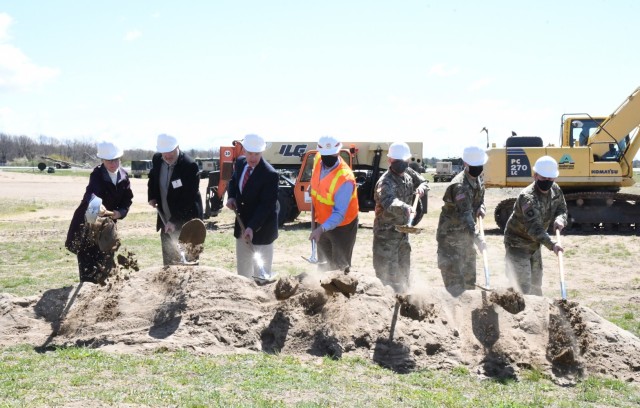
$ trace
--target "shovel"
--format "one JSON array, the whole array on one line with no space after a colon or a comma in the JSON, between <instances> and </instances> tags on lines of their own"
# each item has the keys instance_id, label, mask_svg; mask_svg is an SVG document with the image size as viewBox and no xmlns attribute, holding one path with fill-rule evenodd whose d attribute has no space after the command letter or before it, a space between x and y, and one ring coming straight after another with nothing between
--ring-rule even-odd
<instances>
[{"instance_id":1,"label":"shovel","mask_svg":"<svg viewBox=\"0 0 640 408\"><path fill-rule=\"evenodd\" d=\"M199 256L202 251L202 245L206 238L206 228L204 222L198 218L194 218L183 225L180 232L178 240L182 258L186 258L185 251L189 254L189 259L193 259L193 261L187 261L183 263L197 265Z\"/></svg>"},{"instance_id":2,"label":"shovel","mask_svg":"<svg viewBox=\"0 0 640 408\"><path fill-rule=\"evenodd\" d=\"M564 277L563 256L563 252L559 250L558 254L558 258L560 278L560 284L561 294L562 300L566 300L567 295L566 294L566 289ZM556 228L556 235L557 243L560 244L560 230Z\"/></svg>"},{"instance_id":3,"label":"shovel","mask_svg":"<svg viewBox=\"0 0 640 408\"><path fill-rule=\"evenodd\" d=\"M478 217L479 228L480 232L480 236L482 240L485 244L482 252L483 262L483 266L485 278L485 287L476 284L476 286L484 290L491 291L490 284L489 270L488 263L488 259L485 239L483 223L483 217Z\"/></svg>"},{"instance_id":4,"label":"shovel","mask_svg":"<svg viewBox=\"0 0 640 408\"><path fill-rule=\"evenodd\" d=\"M317 257L317 244L315 240L311 240L311 253L310 257L306 258L308 257L301 256L303 259L312 264L321 265L319 264L324 264L327 262L319 262L318 258ZM316 226L315 219L313 204L311 204L311 231L315 230Z\"/></svg>"},{"instance_id":5,"label":"shovel","mask_svg":"<svg viewBox=\"0 0 640 408\"><path fill-rule=\"evenodd\" d=\"M261 262L256 262L260 270L260 276L253 276L254 280L259 284L262 285L275 282L276 279L272 275L268 275L264 268ZM245 226L238 213L234 208L235 215L240 227L241 232L241 236L244 235L245 230ZM259 254L255 249L251 241L246 241L254 255L254 263L256 260L256 256L259 256Z\"/></svg>"},{"instance_id":6,"label":"shovel","mask_svg":"<svg viewBox=\"0 0 640 408\"><path fill-rule=\"evenodd\" d=\"M308 262L312 264L321 264L318 260L317 255L317 245L315 240L311 240L311 254L308 258L304 256L301 255L302 258ZM322 262L322 264L323 264L327 262Z\"/></svg>"},{"instance_id":7,"label":"shovel","mask_svg":"<svg viewBox=\"0 0 640 408\"><path fill-rule=\"evenodd\" d=\"M176 244L177 249L179 254L180 254L180 264L187 265L195 265L199 262L188 262L186 259L184 251L182 249L179 244ZM157 213L161 220L164 226L168 225L167 224L166 220L163 214L157 206L156 209ZM206 235L206 230L205 233Z\"/></svg>"},{"instance_id":8,"label":"shovel","mask_svg":"<svg viewBox=\"0 0 640 408\"><path fill-rule=\"evenodd\" d=\"M85 219L87 223L92 224L96 223L98 215L99 217L102 204L102 198L93 195L88 205L85 215Z\"/></svg>"},{"instance_id":9,"label":"shovel","mask_svg":"<svg viewBox=\"0 0 640 408\"><path fill-rule=\"evenodd\" d=\"M395 230L402 233L410 233L419 234L423 229L412 226L413 219L417 210L417 206L420 198L419 194L415 194L415 197L413 202L412 211L409 217L408 223L405 225L396 225Z\"/></svg>"}]
</instances>

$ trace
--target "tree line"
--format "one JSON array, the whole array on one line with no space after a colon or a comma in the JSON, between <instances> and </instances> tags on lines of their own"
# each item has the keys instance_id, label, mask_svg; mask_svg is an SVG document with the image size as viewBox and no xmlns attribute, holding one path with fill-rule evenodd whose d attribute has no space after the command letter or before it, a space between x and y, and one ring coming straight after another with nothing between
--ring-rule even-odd
<instances>
[{"instance_id":1,"label":"tree line","mask_svg":"<svg viewBox=\"0 0 640 408\"><path fill-rule=\"evenodd\" d=\"M46 162L45 157L78 165L93 166L100 162L96 155L96 142L89 139L85 140L66 139L62 140L52 137L42 135L35 139L25 135L16 136L0 133L0 166L12 165L36 165L40 162ZM124 150L122 161L127 163L133 160L149 160L156 151L140 149ZM193 158L206 158L219 157L219 147L207 150L187 149L183 150ZM441 159L434 157L423 159L423 167L428 168L434 168ZM640 168L640 160L633 160L633 168Z\"/></svg>"},{"instance_id":2,"label":"tree line","mask_svg":"<svg viewBox=\"0 0 640 408\"><path fill-rule=\"evenodd\" d=\"M63 140L43 135L35 139L25 135L10 135L0 132L0 166L11 165L36 165L40 162L48 163L44 157L55 160L67 162L79 166L93 166L100 162L96 155L96 142L90 139L84 140L67 139ZM125 150L121 161L128 162L135 160L144 160L151 159L155 151L140 149ZM187 149L183 150L192 157L207 158L218 157L219 148L207 150Z\"/></svg>"}]
</instances>

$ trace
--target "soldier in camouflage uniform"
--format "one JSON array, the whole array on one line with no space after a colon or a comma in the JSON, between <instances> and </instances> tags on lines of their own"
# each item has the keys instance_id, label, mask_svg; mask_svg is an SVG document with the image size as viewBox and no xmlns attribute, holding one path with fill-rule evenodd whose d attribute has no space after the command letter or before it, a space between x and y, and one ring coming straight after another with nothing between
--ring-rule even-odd
<instances>
[{"instance_id":1,"label":"soldier in camouflage uniform","mask_svg":"<svg viewBox=\"0 0 640 408\"><path fill-rule=\"evenodd\" d=\"M461 294L464 290L475 289L476 277L476 253L473 246L475 242L479 249L483 249L485 244L476 228L477 217L485 215L484 195L485 189L481 175L488 156L480 147L472 146L464 149L463 155L464 171L455 176L448 187L443 198L444 204L440 215L437 233L438 251L438 266L441 272L445 288L454 296Z\"/></svg>"},{"instance_id":2,"label":"soldier in camouflage uniform","mask_svg":"<svg viewBox=\"0 0 640 408\"><path fill-rule=\"evenodd\" d=\"M424 178L408 166L411 153L407 143L397 142L390 146L388 155L389 169L381 176L376 185L374 197L376 204L375 209L373 249L373 265L377 276L384 285L389 285L398 293L406 291L409 285L410 255L411 251L407 233L395 231L395 225L406 225L410 217L414 195L417 194L421 197L430 190Z\"/></svg>"},{"instance_id":3,"label":"soldier in camouflage uniform","mask_svg":"<svg viewBox=\"0 0 640 408\"><path fill-rule=\"evenodd\" d=\"M522 190L515 203L513 212L506 224L504 239L506 254L506 272L511 284L518 287L525 294L542 295L541 285L543 272L541 254L541 244L557 253L564 250L560 244L554 241L547 231L552 221L555 229L562 230L567 223L567 207L561 188L553 182L559 176L558 166L555 160L549 156L544 156L537 160L534 166L534 182Z\"/></svg>"}]
</instances>

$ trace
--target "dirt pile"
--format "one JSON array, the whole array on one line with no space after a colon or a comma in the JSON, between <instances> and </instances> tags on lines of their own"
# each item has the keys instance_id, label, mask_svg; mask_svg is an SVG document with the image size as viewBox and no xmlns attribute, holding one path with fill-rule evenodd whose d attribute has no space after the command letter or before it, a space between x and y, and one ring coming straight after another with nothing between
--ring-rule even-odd
<instances>
[{"instance_id":1,"label":"dirt pile","mask_svg":"<svg viewBox=\"0 0 640 408\"><path fill-rule=\"evenodd\" d=\"M596 373L627 380L640 381L640 339L604 320L589 309L572 302L553 301L540 297L515 295L507 291L500 295L479 290L469 291L454 299L444 290L424 288L415 293L397 297L374 276L351 274L346 277L316 274L286 278L274 285L258 286L252 281L220 269L198 266L175 266L167 268L148 268L132 274L126 279L115 279L104 287L89 284L50 290L37 297L19 298L6 294L0 296L0 346L27 343L36 346L78 345L130 352L164 349L189 349L198 353L273 352L301 356L361 356L401 373L423 368L440 369L464 364L479 375L517 378L520 369L534 367L562 382L569 382L580 375ZM511 309L515 301L517 308L508 312L501 304Z\"/></svg>"}]
</instances>

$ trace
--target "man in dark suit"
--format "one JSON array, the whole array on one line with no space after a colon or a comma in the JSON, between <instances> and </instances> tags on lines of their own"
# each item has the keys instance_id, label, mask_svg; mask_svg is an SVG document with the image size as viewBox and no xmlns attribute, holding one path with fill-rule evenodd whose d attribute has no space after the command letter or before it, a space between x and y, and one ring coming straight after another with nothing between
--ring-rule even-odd
<instances>
[{"instance_id":1,"label":"man in dark suit","mask_svg":"<svg viewBox=\"0 0 640 408\"><path fill-rule=\"evenodd\" d=\"M184 223L195 218L203 219L203 209L201 195L199 189L200 178L198 165L190 157L180 150L177 139L171 135L161 134L157 140L157 153L153 156L151 169L148 182L148 203L158 211L156 229L161 231L161 237L164 266L178 263L182 260L177 245L180 232Z\"/></svg>"},{"instance_id":2,"label":"man in dark suit","mask_svg":"<svg viewBox=\"0 0 640 408\"><path fill-rule=\"evenodd\" d=\"M271 165L262 158L262 152L266 149L266 144L263 138L257 135L246 135L242 143L245 155L240 157L236 161L235 168L227 190L228 198L226 206L237 213L234 231L234 235L236 239L236 248L237 270L240 275L253 278L259 283L273 282L275 274L271 272L273 256L273 243L278 236L277 202L278 192L278 174Z\"/></svg>"}]
</instances>

